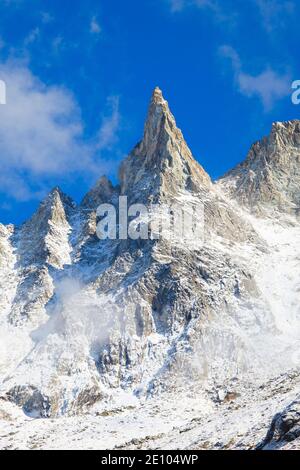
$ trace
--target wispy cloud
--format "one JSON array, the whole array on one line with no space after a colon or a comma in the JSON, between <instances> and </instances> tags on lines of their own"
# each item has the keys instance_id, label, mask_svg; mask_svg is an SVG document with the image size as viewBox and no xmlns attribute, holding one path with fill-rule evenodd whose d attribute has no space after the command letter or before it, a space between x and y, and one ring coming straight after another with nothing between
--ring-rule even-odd
<instances>
[{"instance_id":1,"label":"wispy cloud","mask_svg":"<svg viewBox=\"0 0 300 470\"><path fill-rule=\"evenodd\" d=\"M194 6L201 8L207 8L214 9L219 8L219 3L215 0L168 0L172 11L175 12L182 11L185 7Z\"/></svg>"},{"instance_id":2,"label":"wispy cloud","mask_svg":"<svg viewBox=\"0 0 300 470\"><path fill-rule=\"evenodd\" d=\"M86 140L84 133L84 124L82 120L80 110L72 94L62 87L47 86L32 74L26 65L10 61L1 65L1 78L5 80L7 88L7 104L0 107L0 165L1 169L0 182L1 191L20 200L27 200L33 197L39 197L39 191L49 177L76 174L89 176L98 174L106 170L106 164L102 158L101 152L115 143L120 121L118 98L110 98L108 102L108 110L104 116L99 130L93 139Z\"/></svg>"},{"instance_id":3,"label":"wispy cloud","mask_svg":"<svg viewBox=\"0 0 300 470\"><path fill-rule=\"evenodd\" d=\"M90 23L90 32L93 34L100 34L102 30L102 29L98 21L96 16L93 16Z\"/></svg>"},{"instance_id":4,"label":"wispy cloud","mask_svg":"<svg viewBox=\"0 0 300 470\"><path fill-rule=\"evenodd\" d=\"M296 7L295 0L248 0L248 6L253 6L259 13L258 17L259 21L265 30L269 33L273 32L277 29L284 28L289 24L293 14L295 13ZM225 2L221 0L167 0L173 13L178 13L189 7L196 7L200 9L208 11L213 14L214 18L220 21L228 21L228 19L235 19L239 17L241 22L244 15L240 14L243 10L244 5L240 5L235 1L228 0ZM247 2L241 2L242 4Z\"/></svg>"},{"instance_id":5,"label":"wispy cloud","mask_svg":"<svg viewBox=\"0 0 300 470\"><path fill-rule=\"evenodd\" d=\"M98 150L102 150L106 148L110 148L116 142L117 138L117 132L119 128L120 124L119 99L120 98L115 96L108 98L108 102L110 113L103 118L102 123L97 136L96 147Z\"/></svg>"},{"instance_id":6,"label":"wispy cloud","mask_svg":"<svg viewBox=\"0 0 300 470\"><path fill-rule=\"evenodd\" d=\"M25 47L28 46L36 41L40 36L40 29L37 27L35 28L29 32L29 34L25 37L24 41L24 45Z\"/></svg>"},{"instance_id":7,"label":"wispy cloud","mask_svg":"<svg viewBox=\"0 0 300 470\"><path fill-rule=\"evenodd\" d=\"M184 5L184 0L168 0L168 2L172 11L174 12L181 11L183 9Z\"/></svg>"},{"instance_id":8,"label":"wispy cloud","mask_svg":"<svg viewBox=\"0 0 300 470\"><path fill-rule=\"evenodd\" d=\"M233 70L235 82L237 84L239 92L245 96L250 97L258 97L261 101L265 110L270 111L278 100L282 99L290 94L290 89L291 77L287 74L281 74L274 70L269 65L257 75L252 75L244 71L243 65L240 57L236 50L230 46L226 45L220 48L220 52L222 56L230 60L232 70Z\"/></svg>"},{"instance_id":9,"label":"wispy cloud","mask_svg":"<svg viewBox=\"0 0 300 470\"><path fill-rule=\"evenodd\" d=\"M218 21L223 21L227 20L232 16L236 14L236 11L232 11L228 13L228 7L225 11L224 5L218 0L168 0L172 12L176 13L180 12L186 8L191 7L195 7L204 11L207 11L212 14L214 18Z\"/></svg>"},{"instance_id":10,"label":"wispy cloud","mask_svg":"<svg viewBox=\"0 0 300 470\"><path fill-rule=\"evenodd\" d=\"M254 0L259 10L263 25L268 32L272 32L279 28L286 27L296 9L295 1L289 0Z\"/></svg>"},{"instance_id":11,"label":"wispy cloud","mask_svg":"<svg viewBox=\"0 0 300 470\"><path fill-rule=\"evenodd\" d=\"M42 23L47 24L51 23L54 19L54 18L50 13L45 11L41 13L41 17Z\"/></svg>"}]
</instances>

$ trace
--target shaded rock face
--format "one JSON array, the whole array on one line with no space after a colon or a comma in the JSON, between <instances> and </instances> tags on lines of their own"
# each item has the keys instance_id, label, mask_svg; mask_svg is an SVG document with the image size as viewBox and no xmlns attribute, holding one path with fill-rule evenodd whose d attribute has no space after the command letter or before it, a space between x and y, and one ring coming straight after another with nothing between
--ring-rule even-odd
<instances>
[{"instance_id":1,"label":"shaded rock face","mask_svg":"<svg viewBox=\"0 0 300 470\"><path fill-rule=\"evenodd\" d=\"M284 447L286 443L292 442L300 438L300 401L297 400L290 405L281 413L279 413L274 417L269 430L265 439L258 447L259 450L267 450L279 448Z\"/></svg>"},{"instance_id":2,"label":"shaded rock face","mask_svg":"<svg viewBox=\"0 0 300 470\"><path fill-rule=\"evenodd\" d=\"M271 134L253 145L245 161L228 173L220 180L219 184L231 197L235 198L244 205L251 208L255 212L262 212L266 206L279 210L281 212L299 215L300 207L300 196L299 192L300 176L300 121L297 120L280 123L278 122L273 124Z\"/></svg>"},{"instance_id":3,"label":"shaded rock face","mask_svg":"<svg viewBox=\"0 0 300 470\"><path fill-rule=\"evenodd\" d=\"M282 178L281 148L293 148L297 154L297 125L282 124L285 130L264 141L236 171L235 182L244 174L244 180L230 193L234 201L227 200L230 177L219 184L213 184L209 176L194 159L159 89L155 89L151 101L143 138L120 167L120 186L115 187L103 176L77 206L57 188L52 191L29 221L19 228L0 226L0 332L20 332L16 357L5 354L0 370L7 368L0 386L1 396L18 404L27 414L42 417L79 413L120 389L141 396L154 394L190 383L205 384L217 377L225 380L243 371L247 373L261 370L264 375L265 350L256 351L256 339L264 344L264 339L279 334L272 308L262 294L256 272L257 265L271 249L241 207L237 209L237 202L243 201L247 207L253 205L251 185L248 174L254 165L271 167L274 161L262 156L274 153L278 178ZM169 240L166 236L156 240L99 240L96 235L96 210L100 203L117 203L120 195L127 195L129 203L185 204L191 209L196 203L204 207L204 240ZM259 172L258 196L266 208L270 200L265 197L264 179ZM287 151L284 156L291 164L290 171L299 171ZM295 188L288 193L296 201ZM235 192L239 186L241 195Z\"/></svg>"},{"instance_id":4,"label":"shaded rock face","mask_svg":"<svg viewBox=\"0 0 300 470\"><path fill-rule=\"evenodd\" d=\"M9 391L7 395L8 399L14 402L23 409L25 413L32 417L37 418L46 418L50 416L51 406L48 397L43 396L40 391L33 387L29 386L19 386Z\"/></svg>"}]
</instances>

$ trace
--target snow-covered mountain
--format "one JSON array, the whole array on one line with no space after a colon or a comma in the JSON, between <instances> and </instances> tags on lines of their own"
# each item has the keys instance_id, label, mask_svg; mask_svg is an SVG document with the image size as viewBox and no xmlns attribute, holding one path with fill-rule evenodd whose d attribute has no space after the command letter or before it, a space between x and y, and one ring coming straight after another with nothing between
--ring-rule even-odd
<instances>
[{"instance_id":1,"label":"snow-covered mountain","mask_svg":"<svg viewBox=\"0 0 300 470\"><path fill-rule=\"evenodd\" d=\"M294 401L300 391L300 223L300 121L273 124L271 134L252 147L246 160L215 183L192 155L160 90L156 88L152 97L142 140L120 166L120 185L115 186L103 176L78 206L58 188L53 189L30 220L20 227L0 226L0 447L101 447L249 448L257 445L270 446L276 437L283 442L287 433L277 415L265 442L263 439L273 416ZM127 196L129 204L183 205L192 209L198 203L204 208L203 239L185 241L164 236L154 240L101 240L96 236L97 208L101 203L117 204L120 196ZM80 429L83 417L93 430L106 429L96 441ZM9 433L18 422L15 439L10 442ZM67 445L60 441L61 431L69 436ZM298 411L290 428L297 429ZM28 429L34 437L27 441Z\"/></svg>"}]
</instances>

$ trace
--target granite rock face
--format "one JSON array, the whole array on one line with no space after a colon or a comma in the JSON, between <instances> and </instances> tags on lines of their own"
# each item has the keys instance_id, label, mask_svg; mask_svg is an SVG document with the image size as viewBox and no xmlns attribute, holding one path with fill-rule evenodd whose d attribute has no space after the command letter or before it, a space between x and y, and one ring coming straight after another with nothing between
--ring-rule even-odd
<instances>
[{"instance_id":1,"label":"granite rock face","mask_svg":"<svg viewBox=\"0 0 300 470\"><path fill-rule=\"evenodd\" d=\"M120 166L120 186L115 186L103 176L78 206L57 188L50 193L30 220L20 227L0 226L0 334L5 340L0 354L1 397L19 405L26 414L36 417L49 417L81 413L119 393L125 392L141 399L171 392L186 386L209 389L217 383L236 379L244 385L274 376L287 368L287 337L294 346L298 340L299 314L296 301L300 268L300 254L292 244L300 237L300 228L297 213L299 198L299 122L274 124L271 136L253 147L246 161L215 184L192 155L160 90L154 89L142 140ZM203 237L187 240L163 236L158 239L134 240L100 240L96 234L98 204L106 203L118 204L119 196L127 196L129 204L156 204L158 208L175 204L192 209L196 205L203 207ZM288 308L281 311L271 299L281 296ZM274 209L290 219L273 217ZM249 208L262 218L249 214ZM267 279L271 272L273 277L271 285ZM289 300L283 295L288 290Z\"/></svg>"}]
</instances>

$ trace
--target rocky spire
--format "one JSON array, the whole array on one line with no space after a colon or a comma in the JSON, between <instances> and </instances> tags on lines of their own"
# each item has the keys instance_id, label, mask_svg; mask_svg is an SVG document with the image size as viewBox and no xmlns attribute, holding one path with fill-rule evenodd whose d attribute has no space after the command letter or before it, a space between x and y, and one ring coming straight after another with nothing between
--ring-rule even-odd
<instances>
[{"instance_id":1,"label":"rocky spire","mask_svg":"<svg viewBox=\"0 0 300 470\"><path fill-rule=\"evenodd\" d=\"M151 150L151 145L156 145L161 137L160 133L166 133L169 131L178 133L179 130L177 129L175 120L173 116L170 111L167 101L163 97L161 90L157 86L152 95L151 101L149 107L147 119L145 123L144 132L143 142L145 149ZM179 138L184 138L180 132Z\"/></svg>"},{"instance_id":2,"label":"rocky spire","mask_svg":"<svg viewBox=\"0 0 300 470\"><path fill-rule=\"evenodd\" d=\"M186 190L197 192L204 188L210 187L211 181L208 175L195 160L183 137L182 133L177 127L175 119L170 110L168 104L159 88L155 88L151 100L142 140L135 148L121 166L120 172L121 192L126 195L135 191L139 199L153 199L169 197L176 194L181 190Z\"/></svg>"}]
</instances>

